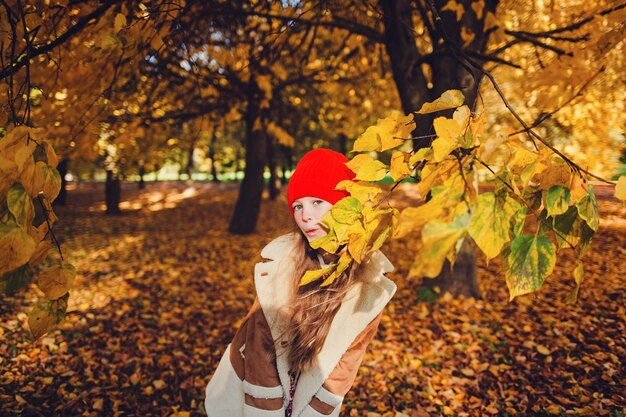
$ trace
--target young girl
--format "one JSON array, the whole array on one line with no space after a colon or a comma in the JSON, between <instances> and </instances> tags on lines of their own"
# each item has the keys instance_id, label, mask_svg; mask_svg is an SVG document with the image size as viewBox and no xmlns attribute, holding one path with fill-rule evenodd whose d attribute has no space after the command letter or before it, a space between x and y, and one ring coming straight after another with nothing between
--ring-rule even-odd
<instances>
[{"instance_id":1,"label":"young girl","mask_svg":"<svg viewBox=\"0 0 626 417\"><path fill-rule=\"evenodd\" d=\"M320 220L333 205L348 194L335 188L340 181L354 179L354 173L344 164L349 161L342 154L326 149L317 149L306 154L298 164L289 182L287 194L288 204L299 231L276 238L260 252L264 261L257 264L254 272L257 298L226 351L206 389L205 407L209 417L297 417L338 416L345 395L352 385L368 344L377 330L382 310L396 290L396 285L383 275L393 270L393 266L382 253L375 251L367 261L351 268L327 287L320 287L320 280L300 288L299 281L306 271L319 269L335 261L338 255L313 250L308 242L326 234Z\"/></svg>"}]
</instances>

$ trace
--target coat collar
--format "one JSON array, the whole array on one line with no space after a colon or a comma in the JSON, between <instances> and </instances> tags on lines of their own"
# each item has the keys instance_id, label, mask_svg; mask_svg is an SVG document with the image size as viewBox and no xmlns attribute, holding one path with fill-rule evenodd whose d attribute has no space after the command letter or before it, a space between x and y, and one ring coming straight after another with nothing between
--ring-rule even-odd
<instances>
[{"instance_id":1,"label":"coat collar","mask_svg":"<svg viewBox=\"0 0 626 417\"><path fill-rule=\"evenodd\" d=\"M298 416L327 378L351 344L365 328L383 309L395 292L397 286L383 274L393 271L393 266L380 251L373 253L359 276L358 282L348 292L331 325L325 343L310 369L304 372L300 376L293 403L293 416ZM262 250L261 256L270 261L258 263L255 268L255 285L259 301L275 341L279 341L279 337L284 331L288 322L286 317L282 317L279 311L289 300L290 280L294 279L293 274L293 250L299 243L300 236L291 232L274 240ZM289 391L289 382L287 356L281 346L276 342L278 374L285 393Z\"/></svg>"}]
</instances>

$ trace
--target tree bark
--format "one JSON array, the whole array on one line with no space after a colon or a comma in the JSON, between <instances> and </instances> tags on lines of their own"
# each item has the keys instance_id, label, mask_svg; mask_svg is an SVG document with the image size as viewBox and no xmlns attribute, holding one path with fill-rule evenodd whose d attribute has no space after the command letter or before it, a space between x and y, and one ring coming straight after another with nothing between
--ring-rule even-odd
<instances>
[{"instance_id":1,"label":"tree bark","mask_svg":"<svg viewBox=\"0 0 626 417\"><path fill-rule=\"evenodd\" d=\"M403 110L406 114L418 111L425 102L433 101L445 91L451 89L459 89L465 94L465 103L473 110L475 106L482 74L459 61L458 53L451 48L450 41L462 46L461 28L465 27L475 34L474 39L465 48L481 53L485 52L489 34L483 30L483 20L489 10L494 13L499 0L486 0L482 20L478 17L471 7L472 0L457 0L464 6L465 12L460 23L456 21L456 14L450 11L440 12L441 8L446 4L448 0L436 0L435 5L441 18L440 26L429 29L433 51L427 55L421 55L416 46L413 23L413 14L416 9L410 0L380 0L383 16L385 47L389 57L394 80L398 90ZM424 286L439 294L448 292L455 296L462 295L476 297L480 297L476 277L475 246L469 237L464 241L453 267L447 260L439 277L424 280ZM432 140L434 115L421 115L415 114L416 128L413 133L415 149L430 146ZM428 14L428 4L429 0L423 3L419 0L417 9L421 8L423 16ZM432 77L428 78L423 66L430 67Z\"/></svg>"},{"instance_id":2,"label":"tree bark","mask_svg":"<svg viewBox=\"0 0 626 417\"><path fill-rule=\"evenodd\" d=\"M188 181L192 181L192 176L194 169L194 162L193 157L195 146L195 139L192 139L187 154L187 162L185 168L185 172L187 176Z\"/></svg>"},{"instance_id":3,"label":"tree bark","mask_svg":"<svg viewBox=\"0 0 626 417\"><path fill-rule=\"evenodd\" d=\"M145 182L144 178L145 172L145 167L143 163L139 166L139 168L138 173L140 178L138 184L138 188L141 189L145 189Z\"/></svg>"},{"instance_id":4,"label":"tree bark","mask_svg":"<svg viewBox=\"0 0 626 417\"><path fill-rule=\"evenodd\" d=\"M251 91L248 97L245 116L246 134L245 164L244 174L234 212L229 225L229 231L234 234L249 234L254 232L259 214L263 189L263 174L267 160L267 135L259 130L254 130L255 123L261 112L258 96L258 91ZM254 90L258 90L257 86Z\"/></svg>"},{"instance_id":5,"label":"tree bark","mask_svg":"<svg viewBox=\"0 0 626 417\"><path fill-rule=\"evenodd\" d=\"M268 188L269 196L270 200L275 201L280 193L280 181L277 175L277 167L274 142L271 138L267 138L267 165L270 175L268 184Z\"/></svg>"},{"instance_id":6,"label":"tree bark","mask_svg":"<svg viewBox=\"0 0 626 417\"><path fill-rule=\"evenodd\" d=\"M218 175L217 171L215 155L215 145L217 137L216 134L216 129L214 128L212 135L211 141L209 147L209 157L211 161L211 168L212 182L217 183L219 183Z\"/></svg>"},{"instance_id":7,"label":"tree bark","mask_svg":"<svg viewBox=\"0 0 626 417\"><path fill-rule=\"evenodd\" d=\"M105 214L112 215L118 215L122 213L119 208L119 204L121 199L121 188L120 179L110 170L106 170L105 194L106 210Z\"/></svg>"}]
</instances>

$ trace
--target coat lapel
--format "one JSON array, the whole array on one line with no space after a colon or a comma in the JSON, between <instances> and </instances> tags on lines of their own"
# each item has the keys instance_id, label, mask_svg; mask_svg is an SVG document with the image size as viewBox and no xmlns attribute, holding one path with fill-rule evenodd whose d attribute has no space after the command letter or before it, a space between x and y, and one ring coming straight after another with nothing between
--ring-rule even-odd
<instances>
[{"instance_id":1,"label":"coat lapel","mask_svg":"<svg viewBox=\"0 0 626 417\"><path fill-rule=\"evenodd\" d=\"M261 257L269 261L258 263L255 267L255 285L258 299L271 331L277 355L276 364L280 381L285 393L289 393L290 383L288 373L289 369L284 347L280 346L280 337L284 332L288 323L287 319L280 314L280 309L289 301L290 291L289 279L293 274L293 265L291 253L299 238L296 234L292 233L278 237L268 244L261 252Z\"/></svg>"}]
</instances>

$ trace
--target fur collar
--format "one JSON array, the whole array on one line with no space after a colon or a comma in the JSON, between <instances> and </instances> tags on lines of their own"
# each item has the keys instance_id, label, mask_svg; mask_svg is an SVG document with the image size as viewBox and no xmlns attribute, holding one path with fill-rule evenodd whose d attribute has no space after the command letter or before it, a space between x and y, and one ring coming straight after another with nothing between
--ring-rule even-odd
<instances>
[{"instance_id":1,"label":"fur collar","mask_svg":"<svg viewBox=\"0 0 626 417\"><path fill-rule=\"evenodd\" d=\"M300 375L293 403L293 416L297 417L322 385L354 340L383 309L395 292L397 286L383 274L393 271L393 266L381 252L377 251L373 254L360 275L357 283L349 290L330 327L327 338L318 356L310 369ZM300 237L293 232L275 239L262 250L261 256L269 261L258 263L255 268L255 284L258 298L275 341L285 330L287 320L277 312L289 301L289 280L296 279L293 275L293 249L299 242ZM276 344L278 374L285 393L289 391L289 382L287 358L283 347Z\"/></svg>"}]
</instances>

